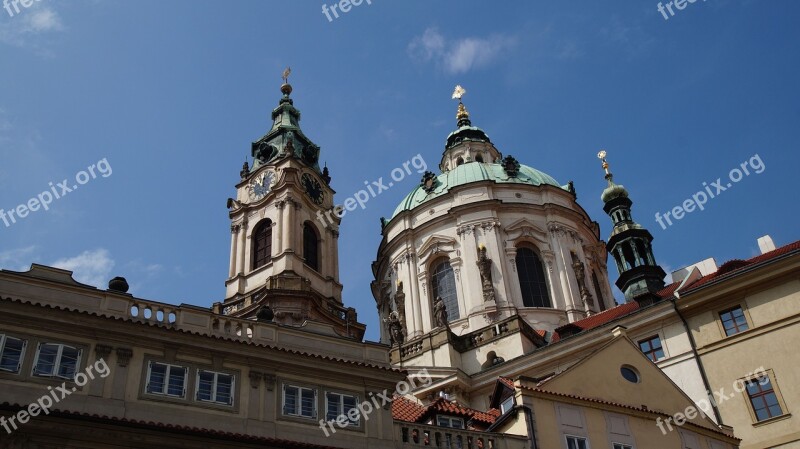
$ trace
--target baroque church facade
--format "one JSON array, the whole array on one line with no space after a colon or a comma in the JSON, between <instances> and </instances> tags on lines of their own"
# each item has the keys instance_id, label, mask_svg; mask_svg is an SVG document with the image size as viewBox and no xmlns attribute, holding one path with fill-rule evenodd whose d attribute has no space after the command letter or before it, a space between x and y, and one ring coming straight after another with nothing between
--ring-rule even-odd
<instances>
[{"instance_id":1,"label":"baroque church facade","mask_svg":"<svg viewBox=\"0 0 800 449\"><path fill-rule=\"evenodd\" d=\"M502 153L472 121L458 89L457 129L447 137L438 173L426 172L418 185L383 222L371 287L383 325L380 342L364 342L365 326L343 299L338 264L339 215L327 167L319 167L320 149L302 130L286 78L267 133L251 145L252 163L243 165L227 209L231 220L230 259L224 299L208 308L162 303L132 296L124 278L114 278L105 290L77 283L69 271L33 264L28 272L0 271L0 448L272 447L277 448L550 448L579 449L796 447L800 438L791 409L799 396L795 356L780 357L774 348L798 337L800 244L777 248L765 239L762 256L719 266L707 261L684 269L674 284L666 285L652 247L653 236L633 219L631 198L624 187L615 183L604 154L600 154L608 185L600 197L614 227L605 242L598 226L577 202L575 188ZM703 407L708 391L737 379L745 388L734 400ZM620 274L616 282L627 302L615 304L606 265L610 254ZM754 370L731 366L725 354L736 354ZM43 401L43 395L60 387L68 393ZM320 227L320 213L333 219Z\"/></svg>"}]
</instances>

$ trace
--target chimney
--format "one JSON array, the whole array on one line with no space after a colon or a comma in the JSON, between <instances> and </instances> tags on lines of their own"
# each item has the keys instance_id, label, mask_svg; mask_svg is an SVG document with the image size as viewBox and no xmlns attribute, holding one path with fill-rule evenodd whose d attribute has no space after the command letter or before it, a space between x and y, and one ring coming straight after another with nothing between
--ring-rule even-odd
<instances>
[{"instance_id":1,"label":"chimney","mask_svg":"<svg viewBox=\"0 0 800 449\"><path fill-rule=\"evenodd\" d=\"M772 251L776 249L775 245L772 239L769 235L766 235L758 238L758 242L759 248L762 254Z\"/></svg>"}]
</instances>

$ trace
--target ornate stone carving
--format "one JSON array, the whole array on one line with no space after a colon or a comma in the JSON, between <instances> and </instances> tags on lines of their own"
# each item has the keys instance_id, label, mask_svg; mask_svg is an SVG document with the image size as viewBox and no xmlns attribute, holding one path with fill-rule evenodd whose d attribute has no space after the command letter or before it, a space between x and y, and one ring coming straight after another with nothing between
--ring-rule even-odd
<instances>
[{"instance_id":1,"label":"ornate stone carving","mask_svg":"<svg viewBox=\"0 0 800 449\"><path fill-rule=\"evenodd\" d=\"M131 358L133 353L132 349L128 348L117 348L116 351L117 358L117 362L118 366L123 367L127 367Z\"/></svg>"},{"instance_id":2,"label":"ornate stone carving","mask_svg":"<svg viewBox=\"0 0 800 449\"><path fill-rule=\"evenodd\" d=\"M403 328L405 329L406 325L405 316L405 294L403 290L403 282L398 280L397 285L397 290L394 299L395 305L395 309L399 314L400 321Z\"/></svg>"},{"instance_id":3,"label":"ornate stone carving","mask_svg":"<svg viewBox=\"0 0 800 449\"><path fill-rule=\"evenodd\" d=\"M275 386L276 380L276 375L267 373L263 375L265 381L266 387L268 391L273 391Z\"/></svg>"},{"instance_id":4,"label":"ornate stone carving","mask_svg":"<svg viewBox=\"0 0 800 449\"><path fill-rule=\"evenodd\" d=\"M112 346L98 343L95 347L95 352L98 358L98 360L101 359L107 359L111 352L113 348Z\"/></svg>"},{"instance_id":5,"label":"ornate stone carving","mask_svg":"<svg viewBox=\"0 0 800 449\"><path fill-rule=\"evenodd\" d=\"M584 263L580 261L575 253L572 253L572 257L573 261L572 267L575 274L576 278L579 288L581 299L584 305L590 304L592 300L592 296L587 287L585 280L585 267Z\"/></svg>"},{"instance_id":6,"label":"ornate stone carving","mask_svg":"<svg viewBox=\"0 0 800 449\"><path fill-rule=\"evenodd\" d=\"M250 370L249 375L250 383L252 388L256 389L259 388L260 383L262 378L264 374L258 371L252 370Z\"/></svg>"},{"instance_id":7,"label":"ornate stone carving","mask_svg":"<svg viewBox=\"0 0 800 449\"><path fill-rule=\"evenodd\" d=\"M404 336L403 327L398 314L395 310L389 314L387 321L388 335L389 333L390 341L391 346L401 346L404 342Z\"/></svg>"},{"instance_id":8,"label":"ornate stone carving","mask_svg":"<svg viewBox=\"0 0 800 449\"><path fill-rule=\"evenodd\" d=\"M495 294L493 286L491 268L492 264L492 260L488 258L486 248L484 245L480 245L478 252L478 258L476 265L478 266L482 284L482 288L483 298L485 302L491 301L495 301Z\"/></svg>"},{"instance_id":9,"label":"ornate stone carving","mask_svg":"<svg viewBox=\"0 0 800 449\"><path fill-rule=\"evenodd\" d=\"M434 302L434 323L436 327L444 327L448 328L449 324L448 315L446 305L441 297L437 297Z\"/></svg>"}]
</instances>

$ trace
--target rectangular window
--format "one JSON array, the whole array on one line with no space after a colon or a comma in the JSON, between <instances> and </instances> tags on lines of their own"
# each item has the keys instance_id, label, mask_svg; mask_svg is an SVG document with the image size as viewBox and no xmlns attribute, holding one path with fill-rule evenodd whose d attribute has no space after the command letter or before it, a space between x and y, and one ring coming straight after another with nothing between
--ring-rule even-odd
<instances>
[{"instance_id":1,"label":"rectangular window","mask_svg":"<svg viewBox=\"0 0 800 449\"><path fill-rule=\"evenodd\" d=\"M446 416L437 416L437 426L442 427L458 429L464 429L464 421L462 418Z\"/></svg>"},{"instance_id":2,"label":"rectangular window","mask_svg":"<svg viewBox=\"0 0 800 449\"><path fill-rule=\"evenodd\" d=\"M346 417L351 410L356 409L358 398L354 396L336 393L326 392L326 421L336 421L341 415ZM360 423L360 416L353 420L348 417L348 426L358 426Z\"/></svg>"},{"instance_id":3,"label":"rectangular window","mask_svg":"<svg viewBox=\"0 0 800 449\"><path fill-rule=\"evenodd\" d=\"M720 316L726 336L731 336L749 329L746 318L741 307L737 305L737 307L720 312Z\"/></svg>"},{"instance_id":4,"label":"rectangular window","mask_svg":"<svg viewBox=\"0 0 800 449\"><path fill-rule=\"evenodd\" d=\"M746 386L746 390L752 407L758 421L763 421L775 417L784 415L768 374L747 381Z\"/></svg>"},{"instance_id":5,"label":"rectangular window","mask_svg":"<svg viewBox=\"0 0 800 449\"><path fill-rule=\"evenodd\" d=\"M27 344L27 341L0 334L0 371L4 371L18 374L21 368L21 363L24 355L24 351Z\"/></svg>"},{"instance_id":6,"label":"rectangular window","mask_svg":"<svg viewBox=\"0 0 800 449\"><path fill-rule=\"evenodd\" d=\"M284 385L283 392L283 414L287 416L294 416L306 418L315 419L317 414L316 411L316 397L317 393L315 389L306 388L289 385Z\"/></svg>"},{"instance_id":7,"label":"rectangular window","mask_svg":"<svg viewBox=\"0 0 800 449\"><path fill-rule=\"evenodd\" d=\"M573 436L566 436L567 446L568 449L587 449L589 448L587 440L584 438Z\"/></svg>"},{"instance_id":8,"label":"rectangular window","mask_svg":"<svg viewBox=\"0 0 800 449\"><path fill-rule=\"evenodd\" d=\"M81 350L73 347L61 344L43 343L38 346L33 372L33 376L46 377L55 377L73 380L80 362Z\"/></svg>"},{"instance_id":9,"label":"rectangular window","mask_svg":"<svg viewBox=\"0 0 800 449\"><path fill-rule=\"evenodd\" d=\"M639 346L641 350L651 361L656 362L666 357L660 340L660 337L657 335L647 339L639 341Z\"/></svg>"},{"instance_id":10,"label":"rectangular window","mask_svg":"<svg viewBox=\"0 0 800 449\"><path fill-rule=\"evenodd\" d=\"M150 362L148 372L148 381L146 387L146 392L150 394L164 395L173 397L184 398L186 393L186 386L188 371L186 367L156 362Z\"/></svg>"},{"instance_id":11,"label":"rectangular window","mask_svg":"<svg viewBox=\"0 0 800 449\"><path fill-rule=\"evenodd\" d=\"M196 400L204 402L211 402L226 405L233 405L234 376L227 374L202 370L198 370Z\"/></svg>"},{"instance_id":12,"label":"rectangular window","mask_svg":"<svg viewBox=\"0 0 800 449\"><path fill-rule=\"evenodd\" d=\"M500 407L501 413L501 414L505 414L506 413L514 407L515 403L514 396L511 396L502 402Z\"/></svg>"},{"instance_id":13,"label":"rectangular window","mask_svg":"<svg viewBox=\"0 0 800 449\"><path fill-rule=\"evenodd\" d=\"M620 443L613 443L613 449L634 449L633 446Z\"/></svg>"}]
</instances>

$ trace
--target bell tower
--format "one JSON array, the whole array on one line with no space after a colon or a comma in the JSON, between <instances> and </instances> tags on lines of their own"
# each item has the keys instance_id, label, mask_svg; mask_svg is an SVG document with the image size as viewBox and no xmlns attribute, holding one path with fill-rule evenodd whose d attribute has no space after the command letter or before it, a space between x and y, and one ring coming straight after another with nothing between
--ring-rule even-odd
<instances>
[{"instance_id":1,"label":"bell tower","mask_svg":"<svg viewBox=\"0 0 800 449\"><path fill-rule=\"evenodd\" d=\"M230 267L226 283L226 299L219 307L221 313L238 317L268 319L284 325L302 326L308 321L331 325L339 335L361 340L366 326L357 322L355 309L344 307L338 267L338 243L340 219L334 210L333 197L335 193L329 184L331 180L327 167L320 169L319 162L320 148L305 135L299 126L300 114L291 97L292 87L288 82L289 68L284 72L281 88L282 97L271 115L272 127L263 137L252 143L251 152L253 163L252 168L246 161L241 171L235 198L229 198L227 203L231 225Z\"/></svg>"},{"instance_id":2,"label":"bell tower","mask_svg":"<svg viewBox=\"0 0 800 449\"><path fill-rule=\"evenodd\" d=\"M619 275L616 284L625 295L626 302L637 301L645 305L660 300L656 293L664 287L665 272L656 262L652 248L653 237L648 230L633 220L631 213L632 202L629 197L628 191L621 185L614 183L612 174L609 169L605 151L600 151L597 156L601 160L608 186L602 193L601 198L604 203L604 210L612 219L613 228L606 247L617 264Z\"/></svg>"}]
</instances>

